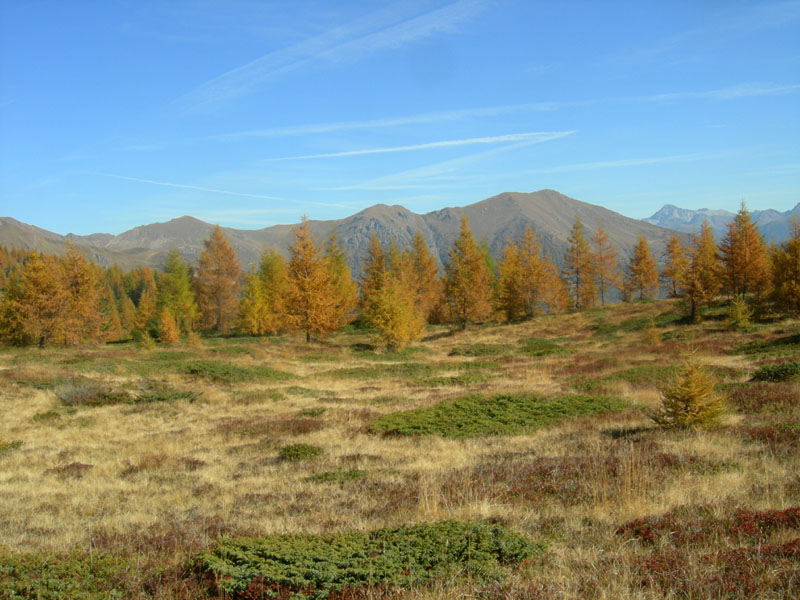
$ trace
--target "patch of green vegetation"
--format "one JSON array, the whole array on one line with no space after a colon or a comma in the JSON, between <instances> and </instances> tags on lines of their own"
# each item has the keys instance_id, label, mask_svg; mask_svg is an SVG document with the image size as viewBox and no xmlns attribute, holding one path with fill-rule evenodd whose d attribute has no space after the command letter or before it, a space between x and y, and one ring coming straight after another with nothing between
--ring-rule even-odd
<instances>
[{"instance_id":1,"label":"patch of green vegetation","mask_svg":"<svg viewBox=\"0 0 800 600\"><path fill-rule=\"evenodd\" d=\"M23 443L21 440L13 440L6 442L0 442L0 456L10 452L21 447Z\"/></svg>"},{"instance_id":2,"label":"patch of green vegetation","mask_svg":"<svg viewBox=\"0 0 800 600\"><path fill-rule=\"evenodd\" d=\"M354 469L342 470L340 469L336 471L329 471L316 474L309 476L306 480L316 483L341 483L363 478L369 473L364 470Z\"/></svg>"},{"instance_id":3,"label":"patch of green vegetation","mask_svg":"<svg viewBox=\"0 0 800 600\"><path fill-rule=\"evenodd\" d=\"M414 347L410 346L398 351L377 352L370 347L362 345L354 345L352 348L352 353L354 357L361 358L373 361L396 362L404 361L415 355L429 354L433 351L424 347Z\"/></svg>"},{"instance_id":4,"label":"patch of green vegetation","mask_svg":"<svg viewBox=\"0 0 800 600\"><path fill-rule=\"evenodd\" d=\"M78 381L59 386L54 392L63 405L74 407L80 406L87 407L94 407L121 404L132 404L166 402L181 400L193 401L199 397L199 393L192 391L181 391L175 390L163 383L155 381L144 381L136 391L132 392L122 389L116 389L104 383L93 381Z\"/></svg>"},{"instance_id":5,"label":"patch of green vegetation","mask_svg":"<svg viewBox=\"0 0 800 600\"><path fill-rule=\"evenodd\" d=\"M31 418L35 422L46 422L58 420L63 416L66 416L77 413L77 409L73 407L60 407L36 414Z\"/></svg>"},{"instance_id":6,"label":"patch of green vegetation","mask_svg":"<svg viewBox=\"0 0 800 600\"><path fill-rule=\"evenodd\" d=\"M290 386L283 390L287 393L298 396L315 398L322 396L330 395L330 392L324 391L316 390L300 386Z\"/></svg>"},{"instance_id":7,"label":"patch of green vegetation","mask_svg":"<svg viewBox=\"0 0 800 600\"><path fill-rule=\"evenodd\" d=\"M778 382L795 380L800 378L800 361L791 361L777 364L765 365L759 368L753 375L753 379L757 381L765 381Z\"/></svg>"},{"instance_id":8,"label":"patch of green vegetation","mask_svg":"<svg viewBox=\"0 0 800 600\"><path fill-rule=\"evenodd\" d=\"M324 407L316 407L314 408L305 409L300 412L301 416L310 417L315 417L320 416L328 410Z\"/></svg>"},{"instance_id":9,"label":"patch of green vegetation","mask_svg":"<svg viewBox=\"0 0 800 600\"><path fill-rule=\"evenodd\" d=\"M222 361L214 360L196 360L184 365L182 371L187 374L217 382L228 383L259 381L279 381L292 378L292 375L266 366L251 366L245 367Z\"/></svg>"},{"instance_id":10,"label":"patch of green vegetation","mask_svg":"<svg viewBox=\"0 0 800 600\"><path fill-rule=\"evenodd\" d=\"M432 387L453 386L465 386L483 383L494 379L497 375L476 371L470 371L452 376L445 376L425 378L415 381L416 385Z\"/></svg>"},{"instance_id":11,"label":"patch of green vegetation","mask_svg":"<svg viewBox=\"0 0 800 600\"><path fill-rule=\"evenodd\" d=\"M431 407L400 412L382 416L369 425L370 432L397 435L434 435L453 438L462 438L489 435L514 435L561 422L571 417L623 410L628 405L619 398L582 396L544 397L529 395L499 395L488 397L481 395L470 395L451 401L443 402Z\"/></svg>"},{"instance_id":12,"label":"patch of green vegetation","mask_svg":"<svg viewBox=\"0 0 800 600\"><path fill-rule=\"evenodd\" d=\"M94 553L87 555L73 554L69 555L0 553L0 598L35 598L39 600L59 600L67 598L85 600L95 600L131 597L135 590L126 588L118 582L126 579L125 574L135 567L122 558Z\"/></svg>"},{"instance_id":13,"label":"patch of green vegetation","mask_svg":"<svg viewBox=\"0 0 800 600\"><path fill-rule=\"evenodd\" d=\"M674 372L674 367L655 364L646 364L633 367L595 379L589 379L576 382L573 386L577 390L585 392L591 392L601 388L607 384L622 381L639 386L649 385L658 386L669 381Z\"/></svg>"},{"instance_id":14,"label":"patch of green vegetation","mask_svg":"<svg viewBox=\"0 0 800 600\"><path fill-rule=\"evenodd\" d=\"M541 357L553 355L573 353L573 351L562 347L553 340L532 337L522 339L517 342L521 345L520 353L533 357Z\"/></svg>"},{"instance_id":15,"label":"patch of green vegetation","mask_svg":"<svg viewBox=\"0 0 800 600\"><path fill-rule=\"evenodd\" d=\"M383 404L398 403L403 401L403 399L399 397L395 396L379 396L374 398L370 399L370 404L374 404L378 405Z\"/></svg>"},{"instance_id":16,"label":"patch of green vegetation","mask_svg":"<svg viewBox=\"0 0 800 600\"><path fill-rule=\"evenodd\" d=\"M282 447L279 451L278 456L282 459L288 461L300 461L314 458L323 454L323 450L320 447L308 444L298 443Z\"/></svg>"},{"instance_id":17,"label":"patch of green vegetation","mask_svg":"<svg viewBox=\"0 0 800 600\"><path fill-rule=\"evenodd\" d=\"M3 372L0 380L7 381L11 383L28 387L39 390L51 390L62 385L78 379L60 375L54 376L43 375L37 374L31 374L14 370Z\"/></svg>"},{"instance_id":18,"label":"patch of green vegetation","mask_svg":"<svg viewBox=\"0 0 800 600\"><path fill-rule=\"evenodd\" d=\"M219 539L214 548L199 555L195 560L195 568L202 573L208 573L220 588L219 592L238 598L243 597L246 591L254 597L261 593L274 597L323 599L336 592L366 590L378 585L407 589L434 579L465 576L486 582L502 579L505 573L503 567L516 564L542 550L541 546L499 525L453 521L447 521L366 532L350 532L324 536L302 535L275 535L259 538Z\"/></svg>"},{"instance_id":19,"label":"patch of green vegetation","mask_svg":"<svg viewBox=\"0 0 800 600\"><path fill-rule=\"evenodd\" d=\"M354 367L326 371L323 375L336 378L381 379L393 378L406 379L417 379L434 375L438 368L432 365L424 363L389 363L389 364Z\"/></svg>"},{"instance_id":20,"label":"patch of green vegetation","mask_svg":"<svg viewBox=\"0 0 800 600\"><path fill-rule=\"evenodd\" d=\"M652 317L650 316L636 317L618 322L596 321L593 327L594 331L594 336L605 338L616 338L620 334L644 330L651 326L651 318L657 327L663 327L677 323L686 318L680 313L672 311L668 311Z\"/></svg>"},{"instance_id":21,"label":"patch of green vegetation","mask_svg":"<svg viewBox=\"0 0 800 600\"><path fill-rule=\"evenodd\" d=\"M449 356L479 357L488 356L495 356L512 354L514 350L514 346L507 344L503 344L477 343L479 344L462 345L454 348L449 352Z\"/></svg>"},{"instance_id":22,"label":"patch of green vegetation","mask_svg":"<svg viewBox=\"0 0 800 600\"><path fill-rule=\"evenodd\" d=\"M740 353L754 355L785 356L795 356L800 355L800 333L795 335L778 338L774 340L768 341L753 342L739 347L736 351Z\"/></svg>"},{"instance_id":23,"label":"patch of green vegetation","mask_svg":"<svg viewBox=\"0 0 800 600\"><path fill-rule=\"evenodd\" d=\"M244 345L238 344L240 345L229 345L213 348L212 351L215 354L219 354L231 356L239 356L251 354L250 353L253 347Z\"/></svg>"}]
</instances>

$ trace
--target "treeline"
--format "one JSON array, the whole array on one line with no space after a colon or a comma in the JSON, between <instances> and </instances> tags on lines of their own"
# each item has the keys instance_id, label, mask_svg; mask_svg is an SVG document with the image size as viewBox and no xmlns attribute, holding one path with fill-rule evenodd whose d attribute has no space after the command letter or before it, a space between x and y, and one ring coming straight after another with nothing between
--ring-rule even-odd
<instances>
[{"instance_id":1,"label":"treeline","mask_svg":"<svg viewBox=\"0 0 800 600\"><path fill-rule=\"evenodd\" d=\"M763 311L800 314L800 229L796 223L790 240L768 249L743 205L718 247L708 225L704 225L686 248L678 235L671 236L660 275L645 239L640 236L628 263L621 266L618 253L600 226L589 237L578 218L574 223L560 272L543 249L535 233L528 227L520 240L508 241L496 265L485 244L476 243L465 216L442 275L419 232L415 234L410 247L401 252L393 243L384 249L374 234L362 263L362 277L355 283L334 232L323 246L316 240L305 217L293 231L287 259L273 249L267 249L249 273L243 273L233 249L219 226L214 229L192 269L174 248L161 271L140 267L126 273L116 266L104 269L90 263L70 243L63 258L0 246L0 340L14 345L69 345L135 339L144 344L176 344L182 336L191 341L200 332L224 334L272 335L290 331L304 331L307 339L334 331L355 320L372 330L378 343L396 349L421 336L427 323L451 323L463 328L472 323L493 320L516 320L568 309L587 309L607 302L612 292L627 300L656 297L661 282L672 297L684 297L690 318L697 319L699 309L724 292Z\"/></svg>"}]
</instances>

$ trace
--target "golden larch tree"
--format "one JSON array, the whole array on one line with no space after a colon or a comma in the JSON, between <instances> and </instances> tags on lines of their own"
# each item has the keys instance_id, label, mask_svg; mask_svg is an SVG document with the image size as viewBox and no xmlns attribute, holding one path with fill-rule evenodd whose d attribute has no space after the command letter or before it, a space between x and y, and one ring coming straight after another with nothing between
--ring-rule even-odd
<instances>
[{"instance_id":1,"label":"golden larch tree","mask_svg":"<svg viewBox=\"0 0 800 600\"><path fill-rule=\"evenodd\" d=\"M597 300L593 254L586 239L582 222L577 216L568 239L568 248L564 261L564 275L576 309L584 309L593 307Z\"/></svg>"},{"instance_id":2,"label":"golden larch tree","mask_svg":"<svg viewBox=\"0 0 800 600\"><path fill-rule=\"evenodd\" d=\"M704 222L699 233L694 235L692 245L690 249L690 263L683 286L690 310L690 319L695 322L699 317L698 309L712 301L719 292L722 286L722 269L710 224Z\"/></svg>"},{"instance_id":3,"label":"golden larch tree","mask_svg":"<svg viewBox=\"0 0 800 600\"><path fill-rule=\"evenodd\" d=\"M153 284L148 283L142 291L139 297L139 301L136 310L134 321L134 329L144 334L149 334L154 331L157 325L157 291Z\"/></svg>"},{"instance_id":4,"label":"golden larch tree","mask_svg":"<svg viewBox=\"0 0 800 600\"><path fill-rule=\"evenodd\" d=\"M642 235L638 235L637 242L633 254L627 267L625 275L631 293L639 293L639 299L645 299L654 297L658 292L658 273L655 259L651 255L646 239Z\"/></svg>"},{"instance_id":5,"label":"golden larch tree","mask_svg":"<svg viewBox=\"0 0 800 600\"><path fill-rule=\"evenodd\" d=\"M77 344L98 341L101 324L99 277L94 267L88 263L82 253L71 243L67 241L67 252L61 260L65 286L68 297L67 305L63 317L65 321L64 344Z\"/></svg>"},{"instance_id":6,"label":"golden larch tree","mask_svg":"<svg viewBox=\"0 0 800 600\"><path fill-rule=\"evenodd\" d=\"M289 248L290 257L287 270L287 285L286 311L290 320L295 327L305 332L307 342L311 340L311 336L336 331L342 324L342 316L337 310L336 290L329 265L316 241L307 218L303 215L300 225L292 229L293 238Z\"/></svg>"},{"instance_id":7,"label":"golden larch tree","mask_svg":"<svg viewBox=\"0 0 800 600\"><path fill-rule=\"evenodd\" d=\"M101 318L100 335L100 339L105 342L122 340L124 336L119 312L110 283L106 280L101 291L99 307Z\"/></svg>"},{"instance_id":8,"label":"golden larch tree","mask_svg":"<svg viewBox=\"0 0 800 600\"><path fill-rule=\"evenodd\" d=\"M63 281L63 271L61 263L53 257L39 255L35 251L11 277L0 303L0 338L9 343L19 345L38 344L41 348L51 343L62 343L64 339L64 330L66 323L64 316L69 304L69 296Z\"/></svg>"},{"instance_id":9,"label":"golden larch tree","mask_svg":"<svg viewBox=\"0 0 800 600\"><path fill-rule=\"evenodd\" d=\"M238 330L248 335L264 335L271 332L274 319L263 283L254 268L246 277L239 305L239 315Z\"/></svg>"},{"instance_id":10,"label":"golden larch tree","mask_svg":"<svg viewBox=\"0 0 800 600\"><path fill-rule=\"evenodd\" d=\"M688 251L683 244L680 236L676 234L672 234L669 239L664 254L664 266L661 273L661 277L668 287L670 297L676 298L683 295L682 284L686 280L686 276L689 266L689 260Z\"/></svg>"},{"instance_id":11,"label":"golden larch tree","mask_svg":"<svg viewBox=\"0 0 800 600\"><path fill-rule=\"evenodd\" d=\"M201 329L225 334L231 331L235 324L238 313L238 295L241 285L241 268L233 247L229 242L221 228L217 224L208 239L204 243L204 249L198 257L198 266L193 280L197 304L199 308Z\"/></svg>"},{"instance_id":12,"label":"golden larch tree","mask_svg":"<svg viewBox=\"0 0 800 600\"><path fill-rule=\"evenodd\" d=\"M339 316L340 320L344 326L357 304L358 296L357 285L352 279L346 256L338 240L335 227L331 232L325 246L324 257L327 262L335 292L335 311Z\"/></svg>"},{"instance_id":13,"label":"golden larch tree","mask_svg":"<svg viewBox=\"0 0 800 600\"><path fill-rule=\"evenodd\" d=\"M621 278L618 263L618 254L616 249L608 237L609 236L599 224L592 237L592 244L594 249L593 256L593 263L595 274L595 280L600 297L601 305L605 305L606 294L611 288L619 289L621 286Z\"/></svg>"},{"instance_id":14,"label":"golden larch tree","mask_svg":"<svg viewBox=\"0 0 800 600\"><path fill-rule=\"evenodd\" d=\"M756 226L752 221L743 201L735 218L728 224L726 233L719 245L720 256L722 261L724 278L724 288L730 295L737 295L743 298L750 293L761 294L767 291L769 280L769 265L766 251L766 247Z\"/></svg>"},{"instance_id":15,"label":"golden larch tree","mask_svg":"<svg viewBox=\"0 0 800 600\"><path fill-rule=\"evenodd\" d=\"M362 274L360 280L360 291L359 306L361 311L365 312L369 311L369 304L377 295L385 279L385 273L387 269L387 263L384 251L376 234L373 232L370 238L367 254L362 259L361 264Z\"/></svg>"},{"instance_id":16,"label":"golden larch tree","mask_svg":"<svg viewBox=\"0 0 800 600\"><path fill-rule=\"evenodd\" d=\"M430 253L422 233L417 230L412 239L411 247L408 251L410 255L416 277L416 288L417 302L426 321L430 320L431 314L441 297L442 291L442 285L434 257Z\"/></svg>"},{"instance_id":17,"label":"golden larch tree","mask_svg":"<svg viewBox=\"0 0 800 600\"><path fill-rule=\"evenodd\" d=\"M170 251L165 262L163 270L158 283L158 305L162 307L166 306L175 319L180 331L186 334L192 331L198 311L195 295L192 289L188 266L181 257L177 249L173 247Z\"/></svg>"},{"instance_id":18,"label":"golden larch tree","mask_svg":"<svg viewBox=\"0 0 800 600\"><path fill-rule=\"evenodd\" d=\"M485 255L479 250L469 226L466 215L462 215L459 235L450 250L448 263L446 267L444 294L447 300L453 321L464 330L469 322L483 321L490 316L492 308L491 303L493 277L488 267Z\"/></svg>"},{"instance_id":19,"label":"golden larch tree","mask_svg":"<svg viewBox=\"0 0 800 600\"><path fill-rule=\"evenodd\" d=\"M791 226L791 237L772 250L770 258L771 267L772 299L779 311L796 315L800 315L800 221L794 221Z\"/></svg>"},{"instance_id":20,"label":"golden larch tree","mask_svg":"<svg viewBox=\"0 0 800 600\"><path fill-rule=\"evenodd\" d=\"M525 304L523 296L524 279L519 250L511 241L507 240L501 259L498 263L498 282L496 298L497 308L504 313L509 321L522 317L525 313Z\"/></svg>"},{"instance_id":21,"label":"golden larch tree","mask_svg":"<svg viewBox=\"0 0 800 600\"><path fill-rule=\"evenodd\" d=\"M159 341L168 345L174 345L178 343L180 335L176 320L172 313L167 306L162 306L159 312L157 326L157 333Z\"/></svg>"}]
</instances>

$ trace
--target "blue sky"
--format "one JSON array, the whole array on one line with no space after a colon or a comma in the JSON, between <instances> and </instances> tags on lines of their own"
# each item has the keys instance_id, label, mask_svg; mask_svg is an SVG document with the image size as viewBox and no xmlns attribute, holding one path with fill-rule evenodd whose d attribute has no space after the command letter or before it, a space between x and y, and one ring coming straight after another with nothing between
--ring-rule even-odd
<instances>
[{"instance_id":1,"label":"blue sky","mask_svg":"<svg viewBox=\"0 0 800 600\"><path fill-rule=\"evenodd\" d=\"M500 0L315 2L95 0L72 1L0 0L0 213L60 233L120 232L137 225L189 215L223 225L247 229L297 221L303 212L313 219L341 218L376 203L400 204L418 213L472 203L501 192L549 189L641 219L665 205L736 209L743 198L750 209L791 209L800 199L800 1L717 1L545 2Z\"/></svg>"}]
</instances>

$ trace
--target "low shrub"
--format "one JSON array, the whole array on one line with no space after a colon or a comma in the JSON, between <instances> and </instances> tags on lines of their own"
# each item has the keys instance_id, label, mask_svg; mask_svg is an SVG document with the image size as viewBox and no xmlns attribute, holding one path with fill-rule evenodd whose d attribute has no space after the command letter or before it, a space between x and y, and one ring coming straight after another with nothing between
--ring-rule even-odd
<instances>
[{"instance_id":1,"label":"low shrub","mask_svg":"<svg viewBox=\"0 0 800 600\"><path fill-rule=\"evenodd\" d=\"M69 383L55 388L55 394L62 403L67 406L99 406L124 403L130 401L130 395L125 392L113 389L109 386L102 383L89 381L85 382Z\"/></svg>"},{"instance_id":2,"label":"low shrub","mask_svg":"<svg viewBox=\"0 0 800 600\"><path fill-rule=\"evenodd\" d=\"M0 442L0 457L7 453L11 451L19 448L22 446L23 442L19 440L14 440L6 442Z\"/></svg>"},{"instance_id":3,"label":"low shrub","mask_svg":"<svg viewBox=\"0 0 800 600\"><path fill-rule=\"evenodd\" d=\"M308 477L307 480L316 483L341 483L363 478L367 475L367 471L358 469L354 469L342 470L340 469L336 471L329 471L315 474Z\"/></svg>"},{"instance_id":4,"label":"low shrub","mask_svg":"<svg viewBox=\"0 0 800 600\"><path fill-rule=\"evenodd\" d=\"M184 373L217 382L226 383L231 383L253 381L278 381L292 378L292 375L266 366L255 366L245 367L222 361L214 360L199 360L186 363L182 369Z\"/></svg>"},{"instance_id":5,"label":"low shrub","mask_svg":"<svg viewBox=\"0 0 800 600\"><path fill-rule=\"evenodd\" d=\"M390 363L386 364L343 368L326 371L323 375L334 378L357 379L417 379L434 375L438 369L434 366L426 363Z\"/></svg>"},{"instance_id":6,"label":"low shrub","mask_svg":"<svg viewBox=\"0 0 800 600\"><path fill-rule=\"evenodd\" d=\"M323 450L320 447L303 443L298 443L282 447L279 451L279 458L288 461L300 461L314 458L323 454Z\"/></svg>"},{"instance_id":7,"label":"low shrub","mask_svg":"<svg viewBox=\"0 0 800 600\"><path fill-rule=\"evenodd\" d=\"M324 536L302 535L273 535L261 538L219 539L214 548L197 556L195 560L195 569L217 585L219 592L239 599L260 597L295 598L328 598L332 593L341 597L366 592L378 586L394 589L407 589L435 579L467 575L482 581L502 579L504 572L501 567L515 565L540 550L539 546L499 525L453 521L448 521L366 532L351 532Z\"/></svg>"},{"instance_id":8,"label":"low shrub","mask_svg":"<svg viewBox=\"0 0 800 600\"><path fill-rule=\"evenodd\" d=\"M0 598L35 598L39 600L60 600L66 598L89 600L130 597L135 593L135 589L129 589L125 582L128 572L135 567L122 558L100 554L93 552L87 555L77 554L68 555L7 553L3 552L0 556Z\"/></svg>"},{"instance_id":9,"label":"low shrub","mask_svg":"<svg viewBox=\"0 0 800 600\"><path fill-rule=\"evenodd\" d=\"M791 381L796 379L800 379L800 361L791 361L775 364L765 365L759 368L753 375L753 380L758 381L765 381L776 382Z\"/></svg>"},{"instance_id":10,"label":"low shrub","mask_svg":"<svg viewBox=\"0 0 800 600\"><path fill-rule=\"evenodd\" d=\"M513 352L514 347L509 344L498 344L480 343L478 344L463 345L454 348L449 352L449 356L479 357L486 356L495 356L509 354Z\"/></svg>"},{"instance_id":11,"label":"low shrub","mask_svg":"<svg viewBox=\"0 0 800 600\"><path fill-rule=\"evenodd\" d=\"M582 396L544 397L528 395L499 395L488 397L481 395L470 395L451 401L446 401L428 408L417 409L385 415L372 422L369 426L370 432L397 435L438 435L444 437L461 438L488 435L514 435L533 429L555 424L575 416L603 413L623 410L628 405L619 398Z\"/></svg>"},{"instance_id":12,"label":"low shrub","mask_svg":"<svg viewBox=\"0 0 800 600\"><path fill-rule=\"evenodd\" d=\"M551 340L532 337L519 340L519 345L521 346L520 353L527 356L536 357L541 357L553 355L573 353L572 351L564 348Z\"/></svg>"}]
</instances>

